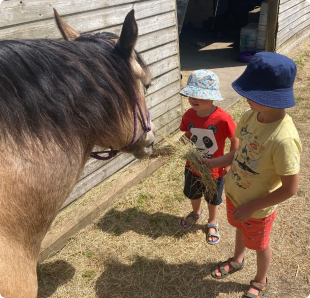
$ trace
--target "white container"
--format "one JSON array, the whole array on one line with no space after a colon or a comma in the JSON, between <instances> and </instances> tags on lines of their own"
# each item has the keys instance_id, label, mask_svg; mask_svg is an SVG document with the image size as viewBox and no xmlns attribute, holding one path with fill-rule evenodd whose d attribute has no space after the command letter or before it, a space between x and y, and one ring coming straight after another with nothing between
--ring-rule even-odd
<instances>
[{"instance_id":1,"label":"white container","mask_svg":"<svg viewBox=\"0 0 310 298\"><path fill-rule=\"evenodd\" d=\"M256 47L256 51L258 52L265 51L266 37L266 31L262 31L258 30L257 32Z\"/></svg>"},{"instance_id":2,"label":"white container","mask_svg":"<svg viewBox=\"0 0 310 298\"><path fill-rule=\"evenodd\" d=\"M258 23L250 23L246 26L241 28L240 35L240 52L245 51L254 51L256 47L257 31Z\"/></svg>"},{"instance_id":3,"label":"white container","mask_svg":"<svg viewBox=\"0 0 310 298\"><path fill-rule=\"evenodd\" d=\"M268 7L268 0L264 0L261 4L260 17L259 16L258 30L261 31L266 31L267 25Z\"/></svg>"}]
</instances>

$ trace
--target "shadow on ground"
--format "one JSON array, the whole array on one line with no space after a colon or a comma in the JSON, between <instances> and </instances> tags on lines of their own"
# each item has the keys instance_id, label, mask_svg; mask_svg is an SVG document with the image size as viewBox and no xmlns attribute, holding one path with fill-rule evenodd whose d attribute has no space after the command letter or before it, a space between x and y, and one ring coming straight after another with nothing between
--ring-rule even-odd
<instances>
[{"instance_id":1,"label":"shadow on ground","mask_svg":"<svg viewBox=\"0 0 310 298\"><path fill-rule=\"evenodd\" d=\"M47 263L37 265L38 287L38 298L46 298L51 296L57 289L57 288L66 283L72 279L75 273L75 268L67 262L62 260L58 260L58 261Z\"/></svg>"},{"instance_id":2,"label":"shadow on ground","mask_svg":"<svg viewBox=\"0 0 310 298\"><path fill-rule=\"evenodd\" d=\"M194 297L196 291L208 298L216 298L221 293L231 293L244 291L248 289L248 285L235 282L218 280L210 278L210 271L214 266L213 262L203 266L197 263L169 264L161 260L153 260L142 257L137 257L131 265L123 264L115 260L111 260L108 264L104 264L105 272L97 279L95 287L96 294L98 298L109 297ZM204 294L200 289L204 288Z\"/></svg>"},{"instance_id":3,"label":"shadow on ground","mask_svg":"<svg viewBox=\"0 0 310 298\"><path fill-rule=\"evenodd\" d=\"M136 208L131 208L121 212L114 209L107 212L98 222L96 226L103 231L117 236L127 232L128 231L133 231L139 234L147 236L153 239L165 236L171 236L177 238L182 238L187 232L197 232L197 230L201 230L205 231L205 226L197 223L189 230L185 231L181 230L179 223L180 221L180 217L165 213L157 212L158 213L148 214ZM113 222L111 225L111 218L113 218Z\"/></svg>"}]
</instances>

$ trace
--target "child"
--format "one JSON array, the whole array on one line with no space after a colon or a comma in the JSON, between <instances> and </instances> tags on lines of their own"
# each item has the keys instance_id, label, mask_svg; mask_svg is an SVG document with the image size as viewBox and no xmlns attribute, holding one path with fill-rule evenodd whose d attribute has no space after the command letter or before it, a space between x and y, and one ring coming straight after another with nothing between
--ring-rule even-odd
<instances>
[{"instance_id":1,"label":"child","mask_svg":"<svg viewBox=\"0 0 310 298\"><path fill-rule=\"evenodd\" d=\"M185 132L185 136L193 142L199 150L202 150L207 158L218 157L224 155L225 139L229 138L231 143L230 150L235 150L238 146L238 139L234 137L234 133L236 126L230 115L218 107L213 105L214 100L218 101L222 99L219 89L219 79L214 73L208 70L197 70L190 75L186 87L182 88L180 94L189 97L189 102L192 108L184 113L180 126L180 130ZM230 169L228 165L224 171L223 167L212 169L213 175L216 179L218 191L217 195L210 194L210 191L201 183L201 179L198 173L191 169L187 160L185 170L185 178L184 193L191 201L193 211L180 221L180 226L185 230L191 228L196 221L201 217L202 212L202 208L201 204L203 195L208 204L209 218L207 228L207 242L210 244L215 244L219 242L220 238L217 217L218 205L222 202L223 180L222 176Z\"/></svg>"},{"instance_id":2,"label":"child","mask_svg":"<svg viewBox=\"0 0 310 298\"><path fill-rule=\"evenodd\" d=\"M251 281L249 290L241 297L246 298L264 297L268 289L267 274L271 261L272 251L269 242L270 233L275 216L276 205L294 196L298 187L301 144L298 133L290 116L286 114L285 109L295 105L293 90L293 85L296 73L296 65L292 60L280 54L265 52L261 52L253 56L245 71L232 85L235 91L246 98L251 110L246 111L241 118L236 130L236 135L239 139L239 146L237 150L216 159L203 161L209 164L210 168L231 165L230 171L225 178L225 187L228 221L236 228L235 249L234 256L226 261L218 263L212 272L213 278L222 279L244 268L244 257L246 247L256 251L257 259L257 272L255 278Z\"/></svg>"}]
</instances>

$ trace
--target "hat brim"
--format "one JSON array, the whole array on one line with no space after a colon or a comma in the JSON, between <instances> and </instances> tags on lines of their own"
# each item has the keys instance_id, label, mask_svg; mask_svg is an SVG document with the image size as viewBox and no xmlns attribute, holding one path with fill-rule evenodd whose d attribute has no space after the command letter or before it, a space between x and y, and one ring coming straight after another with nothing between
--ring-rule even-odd
<instances>
[{"instance_id":1,"label":"hat brim","mask_svg":"<svg viewBox=\"0 0 310 298\"><path fill-rule=\"evenodd\" d=\"M220 101L224 99L219 91L220 90L204 89L188 85L187 86L181 89L180 94L186 96L199 99L205 100L209 100Z\"/></svg>"},{"instance_id":2,"label":"hat brim","mask_svg":"<svg viewBox=\"0 0 310 298\"><path fill-rule=\"evenodd\" d=\"M238 79L232 83L232 86L235 91L242 96L255 102L261 105L273 108L289 108L295 106L296 104L294 97L294 93L293 86L289 88L284 89L268 90L256 90L244 87L239 85Z\"/></svg>"}]
</instances>

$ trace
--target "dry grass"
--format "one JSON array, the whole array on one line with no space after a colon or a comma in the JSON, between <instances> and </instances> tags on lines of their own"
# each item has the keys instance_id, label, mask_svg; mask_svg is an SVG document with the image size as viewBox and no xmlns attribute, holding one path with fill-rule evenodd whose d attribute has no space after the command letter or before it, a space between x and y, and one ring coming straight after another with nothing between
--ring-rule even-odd
<instances>
[{"instance_id":1,"label":"dry grass","mask_svg":"<svg viewBox=\"0 0 310 298\"><path fill-rule=\"evenodd\" d=\"M197 147L190 140L184 136L180 138L175 140L175 137L167 137L163 136L163 140L162 144L154 148L154 152L151 158L154 156L156 157L161 156L172 156L176 159L182 161L189 161L193 170L200 175L201 181L207 189L209 189L211 194L217 194L217 185L215 181L212 177L212 173L206 163L200 162L204 157L203 152L199 151Z\"/></svg>"},{"instance_id":2,"label":"dry grass","mask_svg":"<svg viewBox=\"0 0 310 298\"><path fill-rule=\"evenodd\" d=\"M224 280L214 280L209 273L214 263L232 256L234 245L234 230L227 222L224 202L219 209L219 222L222 239L217 246L208 245L205 240L205 225L207 221L207 209L203 210L205 217L188 232L180 231L179 220L190 211L190 203L182 195L184 162L172 155L167 163L144 181L130 190L116 201L111 209L101 215L100 219L70 238L66 247L54 257L38 266L39 288L39 298L48 297L179 297L235 298L241 297L241 293L248 288L249 281L254 277L256 270L255 253L248 250L246 254L246 268ZM310 205L308 201L310 160L309 155L310 97L310 52L308 44L301 46L302 52L293 57L298 66L298 77L295 85L297 106L288 111L295 121L303 143L302 164L298 194L279 206L271 238L273 253L271 268L268 275L270 286L268 297L281 297L306 298L310 293L310 237ZM244 101L240 101L229 111L236 121L248 107Z\"/></svg>"}]
</instances>

